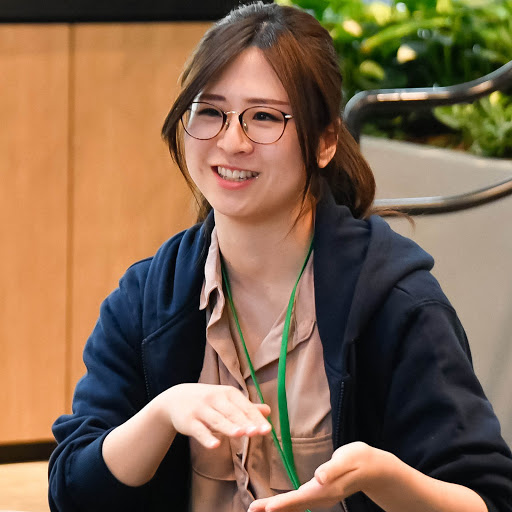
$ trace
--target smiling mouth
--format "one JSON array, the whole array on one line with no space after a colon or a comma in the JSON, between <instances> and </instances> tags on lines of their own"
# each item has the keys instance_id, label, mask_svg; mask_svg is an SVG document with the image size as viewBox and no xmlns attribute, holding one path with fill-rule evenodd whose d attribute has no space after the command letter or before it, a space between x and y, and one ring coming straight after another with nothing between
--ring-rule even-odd
<instances>
[{"instance_id":1,"label":"smiling mouth","mask_svg":"<svg viewBox=\"0 0 512 512\"><path fill-rule=\"evenodd\" d=\"M258 177L259 173L251 171L243 170L236 170L228 169L217 165L216 170L217 174L223 179L227 181L238 182L244 181Z\"/></svg>"}]
</instances>

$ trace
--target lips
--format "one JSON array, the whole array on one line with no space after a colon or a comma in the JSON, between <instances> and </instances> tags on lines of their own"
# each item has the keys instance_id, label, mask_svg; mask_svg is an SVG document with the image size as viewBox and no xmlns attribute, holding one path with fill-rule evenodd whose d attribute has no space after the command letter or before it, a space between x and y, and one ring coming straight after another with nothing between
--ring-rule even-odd
<instances>
[{"instance_id":1,"label":"lips","mask_svg":"<svg viewBox=\"0 0 512 512\"><path fill-rule=\"evenodd\" d=\"M232 169L220 166L218 166L215 168L218 175L222 178L227 181L239 182L248 180L254 178L258 177L259 173L253 171L238 169Z\"/></svg>"}]
</instances>

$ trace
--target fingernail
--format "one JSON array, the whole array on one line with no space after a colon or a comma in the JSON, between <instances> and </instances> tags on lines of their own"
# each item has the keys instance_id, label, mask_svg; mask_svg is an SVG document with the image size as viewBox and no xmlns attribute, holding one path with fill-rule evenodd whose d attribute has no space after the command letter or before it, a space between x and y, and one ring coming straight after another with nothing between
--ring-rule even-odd
<instances>
[{"instance_id":1,"label":"fingernail","mask_svg":"<svg viewBox=\"0 0 512 512\"><path fill-rule=\"evenodd\" d=\"M318 483L324 484L326 480L326 473L323 471L319 471L317 475L317 480L320 482Z\"/></svg>"},{"instance_id":2,"label":"fingernail","mask_svg":"<svg viewBox=\"0 0 512 512\"><path fill-rule=\"evenodd\" d=\"M259 429L254 425L250 425L252 426L247 427L246 432L247 434L251 434L257 431Z\"/></svg>"}]
</instances>

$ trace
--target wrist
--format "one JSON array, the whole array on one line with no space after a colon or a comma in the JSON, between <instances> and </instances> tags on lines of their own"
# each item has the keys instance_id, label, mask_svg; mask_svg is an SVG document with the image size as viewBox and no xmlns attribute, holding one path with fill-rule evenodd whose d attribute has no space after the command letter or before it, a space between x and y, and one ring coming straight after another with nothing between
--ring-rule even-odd
<instances>
[{"instance_id":1,"label":"wrist","mask_svg":"<svg viewBox=\"0 0 512 512\"><path fill-rule=\"evenodd\" d=\"M405 464L393 454L389 452L373 447L369 447L368 468L368 472L364 480L363 485L361 490L372 500L372 496L377 496L389 489L390 485L396 485L397 476L400 472L400 467Z\"/></svg>"},{"instance_id":2,"label":"wrist","mask_svg":"<svg viewBox=\"0 0 512 512\"><path fill-rule=\"evenodd\" d=\"M146 406L148 413L151 417L152 421L151 422L156 429L170 433L174 436L177 433L173 423L169 404L172 404L173 397L175 390L173 386L158 395Z\"/></svg>"}]
</instances>

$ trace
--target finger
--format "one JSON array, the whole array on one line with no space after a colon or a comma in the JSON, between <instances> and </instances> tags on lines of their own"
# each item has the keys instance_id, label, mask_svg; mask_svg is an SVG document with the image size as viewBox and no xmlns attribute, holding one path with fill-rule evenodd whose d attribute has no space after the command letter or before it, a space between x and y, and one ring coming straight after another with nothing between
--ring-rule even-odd
<instances>
[{"instance_id":1,"label":"finger","mask_svg":"<svg viewBox=\"0 0 512 512\"><path fill-rule=\"evenodd\" d=\"M269 416L270 416L271 409L270 408L267 404L255 404L261 414L266 418Z\"/></svg>"},{"instance_id":2,"label":"finger","mask_svg":"<svg viewBox=\"0 0 512 512\"><path fill-rule=\"evenodd\" d=\"M268 434L271 430L271 425L267 418L270 416L271 409L268 405L264 404L255 404L257 411L258 411L259 431L260 434Z\"/></svg>"},{"instance_id":3,"label":"finger","mask_svg":"<svg viewBox=\"0 0 512 512\"><path fill-rule=\"evenodd\" d=\"M311 506L310 494L302 488L274 496L260 501L264 501L264 508L261 510L270 511L288 511L301 506L305 509Z\"/></svg>"},{"instance_id":4,"label":"finger","mask_svg":"<svg viewBox=\"0 0 512 512\"><path fill-rule=\"evenodd\" d=\"M212 404L213 409L239 428L239 435L250 435L256 433L260 426L250 415L248 411L256 406L246 399L243 395L237 396L240 393L235 393L229 392L229 393L218 396Z\"/></svg>"},{"instance_id":5,"label":"finger","mask_svg":"<svg viewBox=\"0 0 512 512\"><path fill-rule=\"evenodd\" d=\"M315 472L315 477L319 483L324 484L330 483L347 475L358 468L358 462L364 454L363 450L367 452L367 445L363 445L362 443L351 443L336 450L333 454L331 459L318 467Z\"/></svg>"},{"instance_id":6,"label":"finger","mask_svg":"<svg viewBox=\"0 0 512 512\"><path fill-rule=\"evenodd\" d=\"M333 452L331 459L320 465L315 471L314 475L317 481L321 484L326 484L342 476L348 469L346 445Z\"/></svg>"},{"instance_id":7,"label":"finger","mask_svg":"<svg viewBox=\"0 0 512 512\"><path fill-rule=\"evenodd\" d=\"M249 422L257 428L252 434L266 434L271 431L271 426L267 418L270 414L270 407L265 404L254 404L250 401L250 407L244 410Z\"/></svg>"},{"instance_id":8,"label":"finger","mask_svg":"<svg viewBox=\"0 0 512 512\"><path fill-rule=\"evenodd\" d=\"M214 436L208 427L198 420L192 420L190 424L190 429L188 435L195 438L198 442L206 448L210 449L217 448L220 444L220 440Z\"/></svg>"},{"instance_id":9,"label":"finger","mask_svg":"<svg viewBox=\"0 0 512 512\"><path fill-rule=\"evenodd\" d=\"M241 425L222 412L220 412L216 409L209 407L205 407L201 413L198 419L212 431L230 437L239 437L244 434L244 430Z\"/></svg>"},{"instance_id":10,"label":"finger","mask_svg":"<svg viewBox=\"0 0 512 512\"><path fill-rule=\"evenodd\" d=\"M250 506L248 510L248 512L265 512L265 508L267 503L269 502L270 498L263 498L265 499L261 499L253 501Z\"/></svg>"},{"instance_id":11,"label":"finger","mask_svg":"<svg viewBox=\"0 0 512 512\"><path fill-rule=\"evenodd\" d=\"M322 485L327 483L328 482L330 477L329 466L328 462L325 463L319 466L315 471L314 476L318 483Z\"/></svg>"},{"instance_id":12,"label":"finger","mask_svg":"<svg viewBox=\"0 0 512 512\"><path fill-rule=\"evenodd\" d=\"M248 400L242 393L237 390L230 391L230 399L236 407L237 414L243 415L243 419L238 416L240 422L247 426L246 431L246 435L266 434L271 430L271 426L266 418L264 413L267 412L270 414L270 409L268 406L261 404L255 404ZM263 412L259 409L263 406Z\"/></svg>"},{"instance_id":13,"label":"finger","mask_svg":"<svg viewBox=\"0 0 512 512\"><path fill-rule=\"evenodd\" d=\"M285 512L302 511L308 508L312 508L330 506L338 501L337 497L330 495L314 478L304 484L296 490L285 493L266 499L262 510L266 512ZM260 508L255 510L259 512Z\"/></svg>"}]
</instances>

